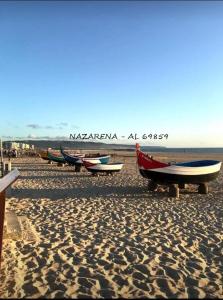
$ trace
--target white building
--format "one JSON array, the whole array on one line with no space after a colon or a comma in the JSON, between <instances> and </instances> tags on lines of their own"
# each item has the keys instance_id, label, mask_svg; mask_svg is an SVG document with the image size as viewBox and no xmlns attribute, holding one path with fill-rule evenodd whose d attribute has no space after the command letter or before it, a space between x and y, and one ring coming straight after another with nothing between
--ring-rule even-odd
<instances>
[{"instance_id":1,"label":"white building","mask_svg":"<svg viewBox=\"0 0 223 300\"><path fill-rule=\"evenodd\" d=\"M30 149L30 145L29 144L21 143L20 144L20 149L25 150L26 150Z\"/></svg>"},{"instance_id":2,"label":"white building","mask_svg":"<svg viewBox=\"0 0 223 300\"><path fill-rule=\"evenodd\" d=\"M7 149L8 150L14 150L12 149L18 150L20 147L20 143L14 142L10 142L6 141L8 142L3 142L3 148Z\"/></svg>"},{"instance_id":3,"label":"white building","mask_svg":"<svg viewBox=\"0 0 223 300\"><path fill-rule=\"evenodd\" d=\"M14 150L12 149L19 150L27 150L31 149L34 150L34 145L30 145L25 143L20 143L8 141L4 142L3 143L3 148L9 150Z\"/></svg>"}]
</instances>

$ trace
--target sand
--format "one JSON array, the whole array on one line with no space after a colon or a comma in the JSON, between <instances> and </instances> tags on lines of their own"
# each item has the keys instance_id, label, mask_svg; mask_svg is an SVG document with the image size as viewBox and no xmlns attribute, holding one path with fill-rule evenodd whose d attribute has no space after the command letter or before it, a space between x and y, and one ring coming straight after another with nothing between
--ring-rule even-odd
<instances>
[{"instance_id":1,"label":"sand","mask_svg":"<svg viewBox=\"0 0 223 300\"><path fill-rule=\"evenodd\" d=\"M223 207L223 175L222 171L217 179L209 184L210 192L206 195L197 194L197 186L189 185L187 189L182 191L179 199L168 197L167 187L160 186L156 192L147 192L147 181L138 173L134 158L131 154L124 157L118 156L112 159L126 162L123 170L113 176L92 177L86 170L76 174L71 166L59 167L55 164L49 165L39 158L21 158L13 159L13 166L19 168L21 175L8 194L6 205L6 212L13 220L13 215L17 217L13 226L20 226L14 236L9 232L5 232L0 283L0 298L111 298L207 298L223 298L222 286L223 262L223 233L222 229ZM188 157L164 153L159 156L164 160L187 160ZM214 154L212 158L223 159Z\"/></svg>"}]
</instances>

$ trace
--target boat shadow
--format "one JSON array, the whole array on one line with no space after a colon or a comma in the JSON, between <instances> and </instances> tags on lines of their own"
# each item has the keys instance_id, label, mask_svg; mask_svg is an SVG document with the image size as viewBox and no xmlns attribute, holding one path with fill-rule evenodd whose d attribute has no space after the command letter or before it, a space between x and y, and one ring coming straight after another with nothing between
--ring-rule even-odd
<instances>
[{"instance_id":1,"label":"boat shadow","mask_svg":"<svg viewBox=\"0 0 223 300\"><path fill-rule=\"evenodd\" d=\"M66 169L61 167L49 169L47 168L42 168L36 169L35 167L33 168L30 167L29 169L29 167L25 168L21 167L20 171L22 172L25 171L34 171L34 170L38 172L42 171L55 172L71 172L75 173L75 168L71 169Z\"/></svg>"},{"instance_id":2,"label":"boat shadow","mask_svg":"<svg viewBox=\"0 0 223 300\"><path fill-rule=\"evenodd\" d=\"M31 163L27 163L26 161L26 163L18 162L12 162L13 167L15 167L22 166L20 167L26 166L30 166L28 165L33 166L33 165L38 166L36 165L40 166L47 166L50 164L46 163L40 163L38 162L34 163L36 162Z\"/></svg>"},{"instance_id":3,"label":"boat shadow","mask_svg":"<svg viewBox=\"0 0 223 300\"><path fill-rule=\"evenodd\" d=\"M46 179L54 179L71 178L75 178L75 172L73 170L67 171L71 174L69 174L62 172L60 172L62 173L55 176L56 175L26 175L28 176L24 175L19 176L19 179L35 179L39 180ZM78 175L78 178L85 178L90 176L92 176L88 174L90 173L85 172L87 173ZM65 174L62 174L63 173Z\"/></svg>"},{"instance_id":4,"label":"boat shadow","mask_svg":"<svg viewBox=\"0 0 223 300\"><path fill-rule=\"evenodd\" d=\"M98 198L103 197L104 199L109 198L126 198L130 199L139 200L146 197L150 197L145 188L146 187L130 186L105 186L107 187L99 186L87 186L85 187L62 188L52 189L20 189L12 188L10 193L10 197L14 197L18 199L30 198L33 199L48 198L52 200L56 200L68 198L73 198L74 200L78 198Z\"/></svg>"},{"instance_id":5,"label":"boat shadow","mask_svg":"<svg viewBox=\"0 0 223 300\"><path fill-rule=\"evenodd\" d=\"M173 199L174 202L176 197L169 197L168 189L153 191L148 191L147 186L93 186L88 186L66 188L46 189L47 188L39 189L20 189L12 188L10 193L10 197L14 197L20 199L29 198L34 199L47 198L53 200L57 200L61 199L70 198L74 200L82 198L96 198L94 199L101 198L105 200L109 198L117 198L117 201L122 198L125 198L131 201L138 201L148 199L148 201L157 201L164 202L168 199ZM180 191L180 198L178 199L182 201L186 199L181 196L199 194L196 190L185 189ZM86 173L87 174L81 176L85 177L92 176ZM68 177L74 177L72 175ZM34 178L32 175L30 178ZM38 175L36 178L40 178ZM47 175L46 178L50 178ZM53 175L52 178L56 178ZM25 176L24 179L28 179Z\"/></svg>"}]
</instances>

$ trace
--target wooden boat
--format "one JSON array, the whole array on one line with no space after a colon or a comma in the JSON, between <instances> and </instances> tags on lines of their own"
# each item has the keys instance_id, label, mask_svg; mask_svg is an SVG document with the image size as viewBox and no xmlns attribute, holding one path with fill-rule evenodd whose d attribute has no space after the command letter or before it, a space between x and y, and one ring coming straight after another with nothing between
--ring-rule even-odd
<instances>
[{"instance_id":1,"label":"wooden boat","mask_svg":"<svg viewBox=\"0 0 223 300\"><path fill-rule=\"evenodd\" d=\"M55 161L54 159L55 157L56 159L57 160L58 156L58 154L50 152L48 151L50 150L39 150L38 153L41 158L45 160L52 161L50 160ZM59 161L56 161L57 162Z\"/></svg>"},{"instance_id":2,"label":"wooden boat","mask_svg":"<svg viewBox=\"0 0 223 300\"><path fill-rule=\"evenodd\" d=\"M87 160L84 160L83 163L86 169L93 174L95 174L101 172L102 172L106 173L111 174L115 172L119 172L122 168L124 164L122 163L106 163L108 164L97 163L91 162Z\"/></svg>"},{"instance_id":3,"label":"wooden boat","mask_svg":"<svg viewBox=\"0 0 223 300\"><path fill-rule=\"evenodd\" d=\"M62 155L67 163L70 165L73 165L82 164L82 160L80 163L78 161L86 155L84 154L77 153L73 155L71 155L66 152L61 148L60 150Z\"/></svg>"},{"instance_id":4,"label":"wooden boat","mask_svg":"<svg viewBox=\"0 0 223 300\"><path fill-rule=\"evenodd\" d=\"M38 153L41 158L45 160L49 160L47 153L47 151L45 150L40 150L39 153Z\"/></svg>"},{"instance_id":5,"label":"wooden boat","mask_svg":"<svg viewBox=\"0 0 223 300\"><path fill-rule=\"evenodd\" d=\"M84 159L86 158L82 158L83 165L85 163L83 162L88 162L94 164L94 165L97 164L101 164L101 161L97 158L91 158L93 159L89 158Z\"/></svg>"},{"instance_id":6,"label":"wooden boat","mask_svg":"<svg viewBox=\"0 0 223 300\"><path fill-rule=\"evenodd\" d=\"M57 162L58 163L66 163L66 161L63 156L58 156L60 155L53 154L49 151L47 151L47 156L49 161Z\"/></svg>"},{"instance_id":7,"label":"wooden boat","mask_svg":"<svg viewBox=\"0 0 223 300\"><path fill-rule=\"evenodd\" d=\"M198 184L206 183L212 180L216 179L220 171L221 166L221 162L216 160L202 160L170 164L162 162L155 160L150 156L140 151L139 144L136 144L137 161L139 169L140 174L144 177L152 180L157 183L183 184L185 183Z\"/></svg>"},{"instance_id":8,"label":"wooden boat","mask_svg":"<svg viewBox=\"0 0 223 300\"><path fill-rule=\"evenodd\" d=\"M86 161L90 162L94 164L108 164L108 163L110 156L111 155L107 155L103 154L102 155L98 154L91 154L93 155L88 155L83 158L82 159L83 162Z\"/></svg>"},{"instance_id":9,"label":"wooden boat","mask_svg":"<svg viewBox=\"0 0 223 300\"><path fill-rule=\"evenodd\" d=\"M111 155L99 154L87 154L89 155L83 154L79 154L71 155L67 153L61 148L61 154L62 154L64 158L67 162L68 163L72 165L78 166L82 166L84 160L89 160L93 162L95 161L95 162L104 164L108 163L110 156Z\"/></svg>"}]
</instances>

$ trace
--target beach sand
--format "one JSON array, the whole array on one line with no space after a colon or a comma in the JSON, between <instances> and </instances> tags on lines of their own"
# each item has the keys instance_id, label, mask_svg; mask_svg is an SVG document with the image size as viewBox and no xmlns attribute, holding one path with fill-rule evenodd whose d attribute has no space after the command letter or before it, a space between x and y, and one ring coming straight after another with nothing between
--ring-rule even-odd
<instances>
[{"instance_id":1,"label":"beach sand","mask_svg":"<svg viewBox=\"0 0 223 300\"><path fill-rule=\"evenodd\" d=\"M207 195L197 194L197 186L189 185L186 189L181 191L179 199L168 197L168 188L160 185L157 192L147 192L147 181L138 172L133 154L117 153L113 160L126 162L123 170L113 176L92 177L86 170L76 174L71 166L59 167L55 164L49 165L39 158L21 158L13 159L13 167L19 168L21 175L8 194L6 209L8 216L16 216L21 230L13 235L6 232L4 237L0 284L0 297L5 298L121 298L206 298L222 298L223 250L223 174L222 169L218 178L209 184L210 190ZM164 161L197 159L196 155L188 154L154 153L155 157ZM212 158L223 160L221 155L212 155Z\"/></svg>"}]
</instances>

